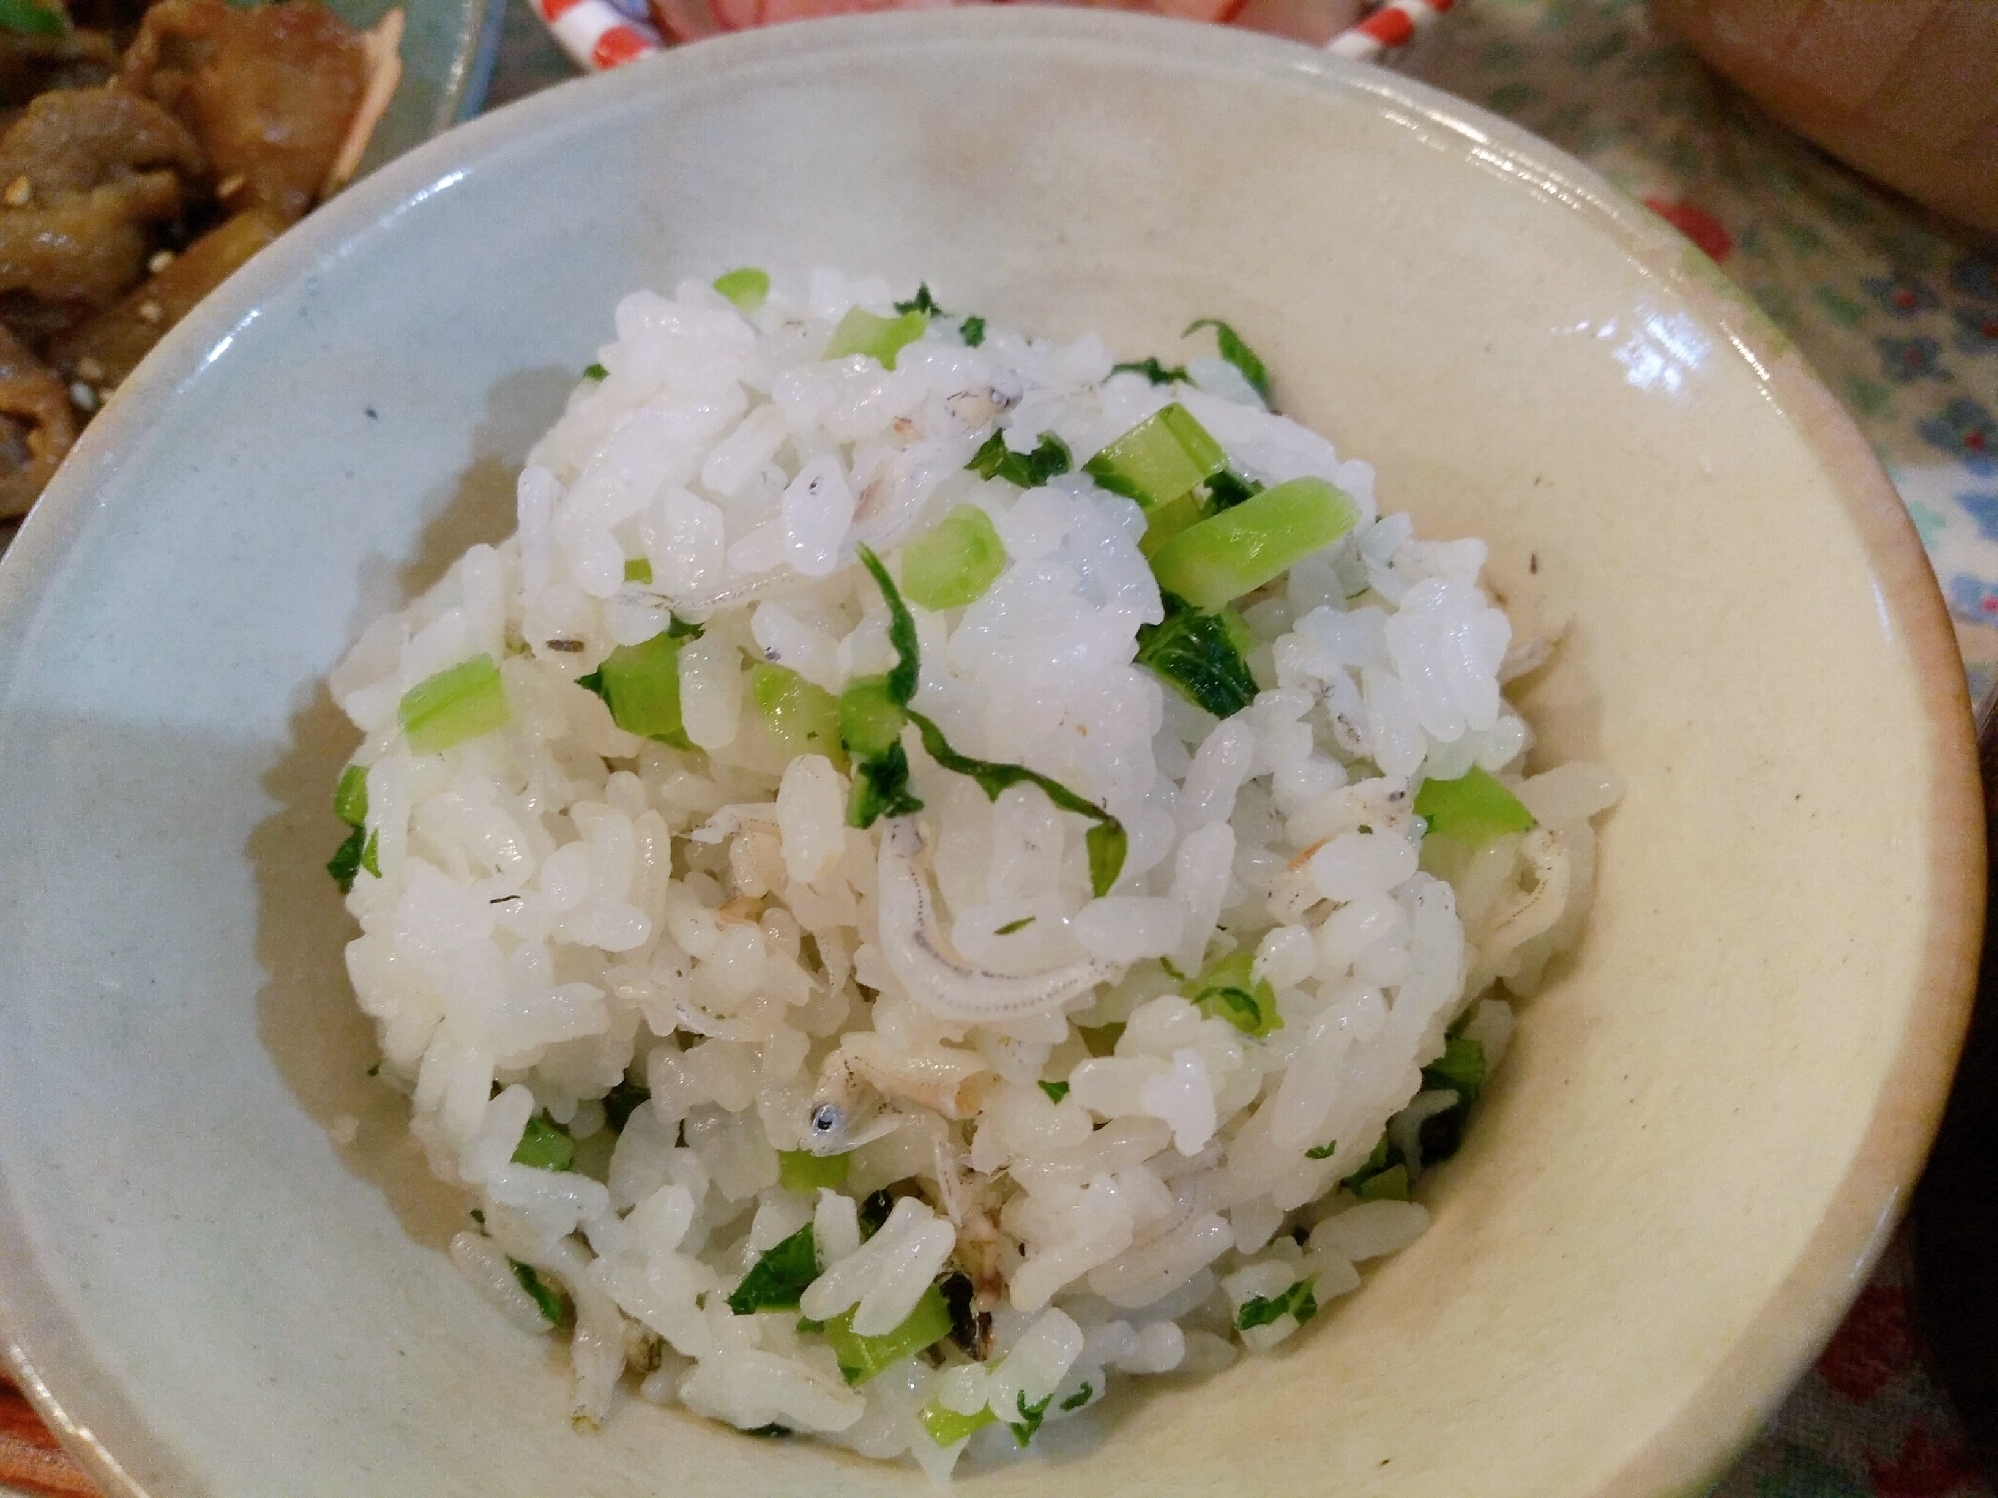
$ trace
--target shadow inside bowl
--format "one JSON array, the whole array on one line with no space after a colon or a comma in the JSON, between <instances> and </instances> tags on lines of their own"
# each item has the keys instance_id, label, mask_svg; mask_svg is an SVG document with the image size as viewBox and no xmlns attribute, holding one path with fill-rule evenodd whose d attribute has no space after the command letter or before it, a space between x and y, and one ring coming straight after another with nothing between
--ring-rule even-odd
<instances>
[{"instance_id":1,"label":"shadow inside bowl","mask_svg":"<svg viewBox=\"0 0 1998 1498\"><path fill-rule=\"evenodd\" d=\"M359 1008L345 970L344 950L357 929L326 872L326 859L345 834L331 810L332 791L360 736L320 682L291 717L288 747L260 782L278 808L254 829L246 846L258 889L257 959L267 977L257 997L259 1039L300 1107L332 1137L344 1168L380 1191L413 1241L441 1250L464 1222L469 1198L434 1176L410 1131L408 1103L395 1088L368 1075L380 1055L372 1023ZM513 374L494 385L473 441L474 457L448 491L426 497L419 507L429 516L412 557L400 563L376 554L363 564L357 617L350 624L350 640L377 615L401 607L436 583L471 545L502 541L514 528L514 485L531 441L553 422L574 383L573 372L552 366Z\"/></svg>"}]
</instances>

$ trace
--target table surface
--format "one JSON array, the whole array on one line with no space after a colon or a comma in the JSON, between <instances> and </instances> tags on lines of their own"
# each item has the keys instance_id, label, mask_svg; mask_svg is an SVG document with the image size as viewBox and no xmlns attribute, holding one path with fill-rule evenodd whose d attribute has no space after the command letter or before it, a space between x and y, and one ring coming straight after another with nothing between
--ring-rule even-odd
<instances>
[{"instance_id":1,"label":"table surface","mask_svg":"<svg viewBox=\"0 0 1998 1498\"><path fill-rule=\"evenodd\" d=\"M1460 8L1406 59L1405 71L1513 119L1581 158L1678 226L1743 287L1800 348L1853 413L1897 484L1939 575L1976 698L1998 689L1998 254L1829 161L1703 70L1683 47L1654 31L1640 0L1479 0ZM1900 1235L1829 1345L1749 1452L1715 1489L1715 1498L1993 1498L1920 1343L1912 1252ZM94 1493L16 1392L0 1378L0 1492L42 1495ZM522 0L511 0L487 107L497 107L576 73Z\"/></svg>"}]
</instances>

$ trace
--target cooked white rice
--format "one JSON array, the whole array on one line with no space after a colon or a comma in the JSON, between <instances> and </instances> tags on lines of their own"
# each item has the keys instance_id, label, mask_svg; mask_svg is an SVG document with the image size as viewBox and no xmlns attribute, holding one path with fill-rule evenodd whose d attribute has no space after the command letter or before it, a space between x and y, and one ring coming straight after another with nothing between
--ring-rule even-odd
<instances>
[{"instance_id":1,"label":"cooked white rice","mask_svg":"<svg viewBox=\"0 0 1998 1498\"><path fill-rule=\"evenodd\" d=\"M1212 1371L1279 1342L1427 1224L1374 1152L1420 1176L1426 1121L1461 1101L1423 1077L1454 1032L1497 1064L1522 996L1578 932L1591 893L1595 816L1620 794L1607 770L1573 763L1525 775L1532 731L1499 691L1509 671L1542 659L1480 587L1481 541L1416 541L1407 515L1377 516L1373 470L1264 405L1231 363L1197 358L1173 387L1121 372L1099 338L1044 342L995 328L968 348L959 319L938 317L894 362L819 357L850 307L890 314L887 285L821 270L746 315L704 283L624 299L612 341L520 475L517 534L467 552L425 596L367 629L330 684L363 736L370 866L353 882L348 970L435 1171L477 1198L452 1260L522 1330L571 1329L577 1421L607 1419L622 1389L754 1429L775 1426L948 1473L981 1415L975 1446L1079 1414L1122 1375ZM965 466L996 428L1018 453L1056 433L1078 464L1171 400L1198 418L1244 479L1330 479L1358 508L1356 529L1243 601L1259 697L1219 722L1133 663L1138 630L1163 616L1138 505L1071 471L1028 491ZM1114 891L1092 899L1084 821L1022 784L993 800L905 738L920 815L847 827L848 780L827 756L786 753L750 694L751 666L778 662L827 692L894 664L882 594L854 557L865 543L899 576L899 548L964 504L985 512L1005 548L1005 570L968 606L914 613L922 653L917 708L963 753L1034 767L1121 820L1129 850ZM629 733L578 679L679 616L705 626L677 655L686 751ZM412 687L480 654L498 663L506 722L433 754L413 752L397 712ZM1415 792L1477 766L1511 788L1539 825L1468 850L1426 841ZM940 1279L963 1273L976 1299L951 1338L850 1385L823 1322L862 1337L895 1332ZM1188 979L1231 951L1252 952L1282 1025L1259 1037L1184 997ZM837 1188L785 1189L779 1151L800 1167L814 1107L835 1096L856 1139ZM761 1257L787 1240L815 1250L796 1308L734 1314L727 1301ZM532 1141L575 1151L571 1169L541 1168ZM928 899L943 937L926 944L918 915Z\"/></svg>"}]
</instances>

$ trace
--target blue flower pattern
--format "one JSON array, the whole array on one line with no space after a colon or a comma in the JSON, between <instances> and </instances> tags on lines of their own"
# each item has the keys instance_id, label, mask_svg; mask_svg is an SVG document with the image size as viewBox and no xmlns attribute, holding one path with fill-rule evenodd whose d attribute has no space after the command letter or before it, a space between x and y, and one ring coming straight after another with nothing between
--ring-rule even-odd
<instances>
[{"instance_id":1,"label":"blue flower pattern","mask_svg":"<svg viewBox=\"0 0 1998 1498\"><path fill-rule=\"evenodd\" d=\"M1998 353L1998 305L1987 310L1959 309L1953 314L1958 331L1954 344L1958 350L1973 357Z\"/></svg>"},{"instance_id":2,"label":"blue flower pattern","mask_svg":"<svg viewBox=\"0 0 1998 1498\"><path fill-rule=\"evenodd\" d=\"M1998 543L1998 491L1961 493L1955 496L1957 502L1976 523L1980 534L1986 540Z\"/></svg>"},{"instance_id":3,"label":"blue flower pattern","mask_svg":"<svg viewBox=\"0 0 1998 1498\"><path fill-rule=\"evenodd\" d=\"M1934 338L1917 336L1904 338L1884 337L1875 341L1882 360L1882 370L1884 377L1898 384L1911 384L1924 379L1949 381L1952 377L1941 361L1942 345Z\"/></svg>"},{"instance_id":4,"label":"blue flower pattern","mask_svg":"<svg viewBox=\"0 0 1998 1498\"><path fill-rule=\"evenodd\" d=\"M1935 309L1940 303L1934 292L1921 283L1900 277L1886 278L1868 278L1861 281L1862 288L1891 316L1905 320Z\"/></svg>"},{"instance_id":5,"label":"blue flower pattern","mask_svg":"<svg viewBox=\"0 0 1998 1498\"><path fill-rule=\"evenodd\" d=\"M1957 574L1950 579L1946 591L1950 611L1958 618L1970 623L1988 626L1998 625L1998 585L1969 574Z\"/></svg>"},{"instance_id":6,"label":"blue flower pattern","mask_svg":"<svg viewBox=\"0 0 1998 1498\"><path fill-rule=\"evenodd\" d=\"M1949 403L1937 416L1918 425L1919 433L1937 449L1964 465L1971 473L1981 477L1998 475L1998 420L1987 407L1970 398L1961 398Z\"/></svg>"}]
</instances>

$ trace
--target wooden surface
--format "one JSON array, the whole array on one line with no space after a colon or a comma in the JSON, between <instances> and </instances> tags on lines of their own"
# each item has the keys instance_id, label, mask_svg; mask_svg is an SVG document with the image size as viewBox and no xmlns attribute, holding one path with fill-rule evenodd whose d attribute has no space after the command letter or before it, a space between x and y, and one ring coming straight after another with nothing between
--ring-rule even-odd
<instances>
[{"instance_id":1,"label":"wooden surface","mask_svg":"<svg viewBox=\"0 0 1998 1498\"><path fill-rule=\"evenodd\" d=\"M65 1456L19 1390L0 1371L0 1492L46 1498L50 1495L96 1495L98 1491L80 1470Z\"/></svg>"}]
</instances>

